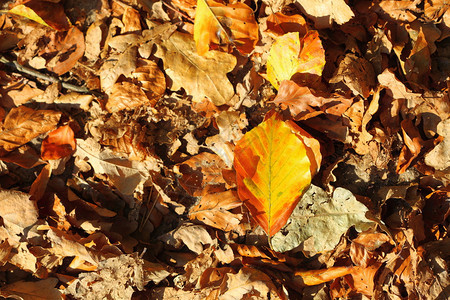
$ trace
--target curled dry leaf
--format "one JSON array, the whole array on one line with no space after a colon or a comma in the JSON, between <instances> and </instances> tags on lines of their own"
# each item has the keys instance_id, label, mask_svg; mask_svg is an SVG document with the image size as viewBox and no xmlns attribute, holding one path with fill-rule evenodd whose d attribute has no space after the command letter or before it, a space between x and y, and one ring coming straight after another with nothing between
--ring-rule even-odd
<instances>
[{"instance_id":1,"label":"curled dry leaf","mask_svg":"<svg viewBox=\"0 0 450 300\"><path fill-rule=\"evenodd\" d=\"M284 80L290 80L294 74L299 73L309 75L321 76L325 63L325 53L317 31L309 31L305 36L300 39L298 32L288 33L277 38L271 48L267 62L267 78L277 90L280 84Z\"/></svg>"},{"instance_id":2,"label":"curled dry leaf","mask_svg":"<svg viewBox=\"0 0 450 300\"><path fill-rule=\"evenodd\" d=\"M137 68L132 72L131 77L136 79L137 82L142 89L146 94L151 101L152 107L160 97L164 94L166 87L166 82L165 77L163 73L159 68L157 64L153 61L144 59L137 59Z\"/></svg>"},{"instance_id":3,"label":"curled dry leaf","mask_svg":"<svg viewBox=\"0 0 450 300\"><path fill-rule=\"evenodd\" d=\"M69 30L71 26L70 20L67 17L64 11L64 6L60 3L53 3L46 1L30 0L32 1L25 1L25 3L17 5L10 9L8 12L9 13L21 16L32 20L45 26L47 26L59 31Z\"/></svg>"},{"instance_id":4,"label":"curled dry leaf","mask_svg":"<svg viewBox=\"0 0 450 300\"><path fill-rule=\"evenodd\" d=\"M228 191L206 195L201 198L199 203L191 208L188 215L191 220L196 220L213 227L222 230L227 231L231 230L238 225L243 215L231 213L229 210L241 206L242 202L235 191L229 190Z\"/></svg>"},{"instance_id":5,"label":"curled dry leaf","mask_svg":"<svg viewBox=\"0 0 450 300\"><path fill-rule=\"evenodd\" d=\"M301 138L296 135L300 129L293 123L283 122L278 114L274 114L270 118L245 134L243 138L236 144L234 165L236 170L239 197L244 201L252 216L270 237L280 230L286 223L302 194L309 185L312 177L317 170L310 170L311 162L307 154L307 147Z\"/></svg>"},{"instance_id":6,"label":"curled dry leaf","mask_svg":"<svg viewBox=\"0 0 450 300\"><path fill-rule=\"evenodd\" d=\"M0 296L9 298L14 299L27 299L34 300L43 299L43 295L45 295L45 299L50 300L58 300L62 299L61 292L56 288L55 288L58 282L58 278L49 278L41 280L30 282L22 281L18 281L8 285L2 287L0 292Z\"/></svg>"},{"instance_id":7,"label":"curled dry leaf","mask_svg":"<svg viewBox=\"0 0 450 300\"><path fill-rule=\"evenodd\" d=\"M10 151L30 141L34 138L55 128L61 116L60 112L48 110L36 110L23 106L19 106L19 107L11 109L4 121L2 131L0 131L0 154L4 151Z\"/></svg>"},{"instance_id":8,"label":"curled dry leaf","mask_svg":"<svg viewBox=\"0 0 450 300\"><path fill-rule=\"evenodd\" d=\"M424 142L422 138L418 129L414 125L412 121L408 119L406 119L401 122L401 126L403 135L403 139L405 144L402 149L399 158L396 170L397 174L401 174L405 172L415 158L417 158L421 151Z\"/></svg>"},{"instance_id":9,"label":"curled dry leaf","mask_svg":"<svg viewBox=\"0 0 450 300\"><path fill-rule=\"evenodd\" d=\"M294 280L302 285L316 285L330 281L335 279L349 274L353 271L353 267L348 267L345 266L341 267L332 267L327 269L315 270L309 270L305 271L301 270L296 271L294 275Z\"/></svg>"},{"instance_id":10,"label":"curled dry leaf","mask_svg":"<svg viewBox=\"0 0 450 300\"><path fill-rule=\"evenodd\" d=\"M305 19L300 15L286 15L280 12L272 14L267 18L267 31L275 34L279 36L291 32L299 32L300 36L304 36L308 30L308 26Z\"/></svg>"},{"instance_id":11,"label":"curled dry leaf","mask_svg":"<svg viewBox=\"0 0 450 300\"><path fill-rule=\"evenodd\" d=\"M50 164L46 164L36 179L33 183L30 189L29 193L33 198L34 201L38 201L41 199L45 192L49 180L52 172L52 168Z\"/></svg>"},{"instance_id":12,"label":"curled dry leaf","mask_svg":"<svg viewBox=\"0 0 450 300\"><path fill-rule=\"evenodd\" d=\"M212 0L198 0L194 25L194 38L196 45L198 55L204 55L208 52L210 43L220 47L234 45L242 54L249 54L254 48L258 40L258 25L255 20L252 9L244 3L237 2L233 3L225 4L219 0L219 2Z\"/></svg>"},{"instance_id":13,"label":"curled dry leaf","mask_svg":"<svg viewBox=\"0 0 450 300\"><path fill-rule=\"evenodd\" d=\"M172 81L171 90L176 91L183 87L188 94L193 96L193 101L200 101L206 96L216 105L220 105L227 104L234 94L234 88L227 78L226 74L234 69L236 62L236 57L230 54L217 51L210 51L204 56L200 56L195 49L195 43L190 35L177 32L174 32L170 37L158 45L157 56L163 59L165 71Z\"/></svg>"},{"instance_id":14,"label":"curled dry leaf","mask_svg":"<svg viewBox=\"0 0 450 300\"><path fill-rule=\"evenodd\" d=\"M51 131L48 135L43 141L41 147L41 158L45 160L53 160L62 158L71 155L75 151L76 147L76 142L72 128L68 125L64 125L55 130Z\"/></svg>"}]
</instances>

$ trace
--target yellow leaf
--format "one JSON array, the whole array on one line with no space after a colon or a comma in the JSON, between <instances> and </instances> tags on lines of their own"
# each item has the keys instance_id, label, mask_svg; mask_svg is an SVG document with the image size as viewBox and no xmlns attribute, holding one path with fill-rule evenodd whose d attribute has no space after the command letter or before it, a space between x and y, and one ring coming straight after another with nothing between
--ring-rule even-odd
<instances>
[{"instance_id":1,"label":"yellow leaf","mask_svg":"<svg viewBox=\"0 0 450 300\"><path fill-rule=\"evenodd\" d=\"M217 46L225 46L227 51L230 45L234 45L242 54L247 54L252 51L258 40L258 25L254 19L253 10L245 4L239 2L227 5L213 0L198 0L194 25L194 39L196 43L197 51L199 55L204 55L209 51L209 47L211 43Z\"/></svg>"},{"instance_id":2,"label":"yellow leaf","mask_svg":"<svg viewBox=\"0 0 450 300\"><path fill-rule=\"evenodd\" d=\"M64 9L62 5L58 3L52 3L44 1L30 1L26 3L18 5L14 7L8 11L9 13L21 16L27 18L45 26L47 26L59 31L64 30L68 30L72 26L69 20L65 14Z\"/></svg>"},{"instance_id":3,"label":"yellow leaf","mask_svg":"<svg viewBox=\"0 0 450 300\"><path fill-rule=\"evenodd\" d=\"M310 184L312 175L310 160L306 151L311 151L296 134L299 130L295 124L283 122L278 115L274 115L246 134L237 144L235 150L235 160L234 164L236 171L239 197L244 201L252 216L268 235L272 236L284 226L303 193Z\"/></svg>"},{"instance_id":4,"label":"yellow leaf","mask_svg":"<svg viewBox=\"0 0 450 300\"><path fill-rule=\"evenodd\" d=\"M277 38L277 39L271 47L267 63L267 75L268 79L277 90L280 84L284 80L290 80L294 74L299 73L321 76L325 63L325 55L320 38L319 37L317 31L309 31L301 40L298 32L291 32Z\"/></svg>"}]
</instances>

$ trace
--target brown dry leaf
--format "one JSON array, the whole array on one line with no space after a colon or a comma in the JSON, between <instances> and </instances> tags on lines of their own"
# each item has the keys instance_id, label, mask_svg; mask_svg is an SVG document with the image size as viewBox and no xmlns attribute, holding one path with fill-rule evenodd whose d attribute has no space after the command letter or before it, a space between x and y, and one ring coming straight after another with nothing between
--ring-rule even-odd
<instances>
[{"instance_id":1,"label":"brown dry leaf","mask_svg":"<svg viewBox=\"0 0 450 300\"><path fill-rule=\"evenodd\" d=\"M42 95L45 92L39 88L33 87L29 84L18 81L12 80L0 88L0 92L2 97L2 106L6 107L10 107L19 106L38 96Z\"/></svg>"},{"instance_id":2,"label":"brown dry leaf","mask_svg":"<svg viewBox=\"0 0 450 300\"><path fill-rule=\"evenodd\" d=\"M187 263L184 267L185 273L174 278L174 283L176 287L186 289L190 289L194 287L198 288L200 284L199 280L202 275L208 268L212 267L214 263L214 259L212 257L213 247L207 247L204 251L200 253L192 260Z\"/></svg>"},{"instance_id":3,"label":"brown dry leaf","mask_svg":"<svg viewBox=\"0 0 450 300\"><path fill-rule=\"evenodd\" d=\"M41 159L39 154L31 147L27 145L22 145L24 146L19 147L3 156L0 156L1 161L13 163L24 168L29 169L41 164L45 164L45 162Z\"/></svg>"},{"instance_id":4,"label":"brown dry leaf","mask_svg":"<svg viewBox=\"0 0 450 300\"><path fill-rule=\"evenodd\" d=\"M301 86L290 80L283 80L281 83L278 93L273 102L277 104L280 104L283 109L289 108L292 116L296 119L302 119L314 117L323 112L333 115L341 116L345 110L346 110L354 100L340 97L321 97L323 96L313 94L310 88ZM319 108L319 111L313 108Z\"/></svg>"},{"instance_id":5,"label":"brown dry leaf","mask_svg":"<svg viewBox=\"0 0 450 300\"><path fill-rule=\"evenodd\" d=\"M114 299L131 299L135 288L141 292L147 283L154 278L152 265L145 267L144 261L135 254L131 255L123 255L106 259L101 261L98 268L95 272L82 273L73 281L69 285L63 292L66 295L71 296L77 299L83 299L90 300L111 298ZM166 278L170 273L162 269L160 278ZM159 264L155 264L156 269L160 268Z\"/></svg>"},{"instance_id":6,"label":"brown dry leaf","mask_svg":"<svg viewBox=\"0 0 450 300\"><path fill-rule=\"evenodd\" d=\"M417 1L411 1L405 0L407 1L382 1L378 4L382 11L388 14L393 20L398 21L410 22L414 21L417 17L413 14L417 9Z\"/></svg>"},{"instance_id":7,"label":"brown dry leaf","mask_svg":"<svg viewBox=\"0 0 450 300\"><path fill-rule=\"evenodd\" d=\"M237 274L232 274L228 273L225 278L220 287L220 299L228 300L243 299L252 295L259 295L263 299L284 299L281 295L286 296L280 293L275 286L268 275L262 272L252 268L244 266Z\"/></svg>"},{"instance_id":8,"label":"brown dry leaf","mask_svg":"<svg viewBox=\"0 0 450 300\"><path fill-rule=\"evenodd\" d=\"M60 112L48 110L34 110L24 106L11 109L11 110L6 117L2 127L2 131L0 131L0 155L2 151L10 151L30 141L34 138L55 128L61 116Z\"/></svg>"},{"instance_id":9,"label":"brown dry leaf","mask_svg":"<svg viewBox=\"0 0 450 300\"><path fill-rule=\"evenodd\" d=\"M217 2L213 0L198 0L197 5L194 26L194 39L196 43L197 53L202 56L208 52L210 43L230 51L229 46L234 45L242 54L249 54L254 48L258 40L258 25L255 20L252 8L241 2L227 3Z\"/></svg>"},{"instance_id":10,"label":"brown dry leaf","mask_svg":"<svg viewBox=\"0 0 450 300\"><path fill-rule=\"evenodd\" d=\"M357 238L353 240L351 245L349 254L354 264L359 266L366 267L369 265L371 259L375 258L374 250L375 250L385 243L390 242L390 238L386 234L380 233L372 233L362 232Z\"/></svg>"},{"instance_id":11,"label":"brown dry leaf","mask_svg":"<svg viewBox=\"0 0 450 300\"><path fill-rule=\"evenodd\" d=\"M41 280L30 282L23 281L19 281L2 287L0 291L0 296L5 297L12 299L40 300L58 300L62 299L61 293L56 287L58 280L57 278L49 278Z\"/></svg>"},{"instance_id":12,"label":"brown dry leaf","mask_svg":"<svg viewBox=\"0 0 450 300\"><path fill-rule=\"evenodd\" d=\"M387 89L389 94L395 99L402 99L419 98L420 94L413 93L409 91L406 87L401 81L397 79L393 71L389 69L385 69L382 73L377 76L377 79L380 84Z\"/></svg>"},{"instance_id":13,"label":"brown dry leaf","mask_svg":"<svg viewBox=\"0 0 450 300\"><path fill-rule=\"evenodd\" d=\"M242 205L242 201L238 197L236 191L229 190L224 192L212 194L209 194L202 196L199 203L190 209L188 217L192 220L196 220L213 227L221 230L228 231L237 226L242 218L242 214L235 214L228 211Z\"/></svg>"},{"instance_id":14,"label":"brown dry leaf","mask_svg":"<svg viewBox=\"0 0 450 300\"><path fill-rule=\"evenodd\" d=\"M137 59L137 66L136 70L132 72L131 77L136 79L139 85L146 94L151 101L152 107L156 102L164 93L166 89L166 82L165 77L163 73L159 68L157 64L153 61L144 59Z\"/></svg>"},{"instance_id":15,"label":"brown dry leaf","mask_svg":"<svg viewBox=\"0 0 450 300\"><path fill-rule=\"evenodd\" d=\"M111 93L109 97L105 106L108 112L112 113L120 111L125 109L129 110L137 108L142 106L146 104L150 104L150 101L146 95L140 87L132 83L124 81L126 82L115 83L111 89Z\"/></svg>"},{"instance_id":16,"label":"brown dry leaf","mask_svg":"<svg viewBox=\"0 0 450 300\"><path fill-rule=\"evenodd\" d=\"M192 196L201 196L204 188L209 185L221 186L225 187L226 182L223 177L222 170L226 169L226 165L218 155L205 152L204 152L192 157L186 161L175 166L175 172L182 175L180 183L185 190Z\"/></svg>"},{"instance_id":17,"label":"brown dry leaf","mask_svg":"<svg viewBox=\"0 0 450 300\"><path fill-rule=\"evenodd\" d=\"M33 183L30 189L29 193L32 197L34 201L38 201L41 199L45 192L49 180L52 172L52 168L50 164L46 164L42 169L40 173L36 179Z\"/></svg>"},{"instance_id":18,"label":"brown dry leaf","mask_svg":"<svg viewBox=\"0 0 450 300\"><path fill-rule=\"evenodd\" d=\"M122 21L124 25L124 30L120 33L127 33L136 31L140 31L142 28L140 22L140 16L139 12L135 9L131 7L126 7L122 17Z\"/></svg>"},{"instance_id":19,"label":"brown dry leaf","mask_svg":"<svg viewBox=\"0 0 450 300\"><path fill-rule=\"evenodd\" d=\"M306 22L305 18L300 15L286 15L280 12L272 14L267 18L267 27L266 31L272 33L279 36L285 34L289 32L299 32L300 36L304 36L308 30L308 26Z\"/></svg>"},{"instance_id":20,"label":"brown dry leaf","mask_svg":"<svg viewBox=\"0 0 450 300\"><path fill-rule=\"evenodd\" d=\"M157 238L163 241L172 246L176 248L180 248L185 245L192 251L198 254L204 250L207 245L213 245L217 244L217 241L212 239L210 235L204 226L185 223L178 228Z\"/></svg>"},{"instance_id":21,"label":"brown dry leaf","mask_svg":"<svg viewBox=\"0 0 450 300\"><path fill-rule=\"evenodd\" d=\"M369 97L371 90L375 85L375 74L372 65L365 59L359 57L352 53L349 53L340 61L339 66L332 78L328 81L331 83L337 83L341 82L347 86L353 93L355 95L360 95L365 98Z\"/></svg>"},{"instance_id":22,"label":"brown dry leaf","mask_svg":"<svg viewBox=\"0 0 450 300\"><path fill-rule=\"evenodd\" d=\"M408 58L406 59L405 64L406 78L407 76L408 81L418 84L426 86L428 83L428 76L431 70L431 55L429 45L427 41L423 30L421 27L418 35L410 54Z\"/></svg>"},{"instance_id":23,"label":"brown dry leaf","mask_svg":"<svg viewBox=\"0 0 450 300\"><path fill-rule=\"evenodd\" d=\"M137 54L137 46L130 46L124 51L119 54L115 55L111 55L108 60L104 63L100 69L100 78L102 90L109 94L111 93L111 90L118 78L122 75L129 77L136 68Z\"/></svg>"},{"instance_id":24,"label":"brown dry leaf","mask_svg":"<svg viewBox=\"0 0 450 300\"><path fill-rule=\"evenodd\" d=\"M9 243L12 244L19 241L19 235L24 235L24 230L35 224L38 220L38 211L36 203L30 199L30 195L19 191L9 190L0 190L0 217L2 217L4 225L8 232L16 240L10 240Z\"/></svg>"},{"instance_id":25,"label":"brown dry leaf","mask_svg":"<svg viewBox=\"0 0 450 300\"><path fill-rule=\"evenodd\" d=\"M351 9L344 0L298 0L297 2L299 3L302 9L307 15L312 17L315 22L315 26L319 29L332 27L331 26L334 20L339 26L349 21L355 15Z\"/></svg>"},{"instance_id":26,"label":"brown dry leaf","mask_svg":"<svg viewBox=\"0 0 450 300\"><path fill-rule=\"evenodd\" d=\"M401 127L402 129L404 142L405 144L402 149L399 158L396 170L397 174L403 174L415 158L417 158L420 153L424 142L422 138L418 129L414 125L412 121L408 119L406 119L401 122Z\"/></svg>"},{"instance_id":27,"label":"brown dry leaf","mask_svg":"<svg viewBox=\"0 0 450 300\"><path fill-rule=\"evenodd\" d=\"M375 277L378 270L383 264L379 262L377 262L365 267L359 266L354 268L350 275L346 276L351 287L353 289L357 292L368 296L372 296L374 292L375 284Z\"/></svg>"},{"instance_id":28,"label":"brown dry leaf","mask_svg":"<svg viewBox=\"0 0 450 300\"><path fill-rule=\"evenodd\" d=\"M61 75L67 72L74 67L77 62L84 54L85 48L84 35L77 27L73 26L67 33L64 37L57 36L57 38L48 45L46 49L47 52L55 51L56 49L57 53L51 60L47 62L47 69L59 75Z\"/></svg>"},{"instance_id":29,"label":"brown dry leaf","mask_svg":"<svg viewBox=\"0 0 450 300\"><path fill-rule=\"evenodd\" d=\"M173 82L170 89L174 91L184 88L188 95L192 95L194 101L200 101L206 96L216 105L228 104L234 94L234 89L226 75L228 72L232 71L236 64L236 59L233 55L217 51L209 51L204 57L197 54L194 41L190 35L178 32L174 32L170 37L159 44L156 56L162 58L164 63L164 68L167 74Z\"/></svg>"}]
</instances>

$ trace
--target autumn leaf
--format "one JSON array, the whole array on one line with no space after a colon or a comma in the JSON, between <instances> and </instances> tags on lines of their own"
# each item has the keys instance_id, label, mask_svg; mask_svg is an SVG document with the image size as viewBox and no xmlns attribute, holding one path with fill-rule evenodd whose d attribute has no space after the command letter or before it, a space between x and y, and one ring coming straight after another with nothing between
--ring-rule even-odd
<instances>
[{"instance_id":1,"label":"autumn leaf","mask_svg":"<svg viewBox=\"0 0 450 300\"><path fill-rule=\"evenodd\" d=\"M277 90L280 84L284 80L290 80L294 74L298 73L321 76L325 63L325 53L317 31L309 31L301 40L298 32L288 33L277 38L271 48L267 62L267 78Z\"/></svg>"},{"instance_id":2,"label":"autumn leaf","mask_svg":"<svg viewBox=\"0 0 450 300\"><path fill-rule=\"evenodd\" d=\"M37 300L40 299L44 299L43 295L45 295L45 299L52 300L58 300L62 298L61 292L55 287L58 282L58 278L49 278L41 280L30 282L22 281L18 281L8 285L2 287L0 292L0 296L9 298Z\"/></svg>"},{"instance_id":3,"label":"autumn leaf","mask_svg":"<svg viewBox=\"0 0 450 300\"><path fill-rule=\"evenodd\" d=\"M193 96L194 101L199 101L206 96L216 105L222 105L228 103L234 94L234 89L226 76L228 72L232 71L236 63L236 58L232 55L217 51L209 51L208 55L202 56L198 55L195 48L195 44L190 35L176 32L159 45L155 55L163 59L165 72L173 82L170 89L176 91L183 87L188 94Z\"/></svg>"},{"instance_id":4,"label":"autumn leaf","mask_svg":"<svg viewBox=\"0 0 450 300\"><path fill-rule=\"evenodd\" d=\"M234 45L242 54L249 54L255 46L258 40L258 25L254 19L253 10L245 4L239 2L226 4L212 0L198 0L194 25L194 38L198 54L203 56L208 52L210 43L220 47Z\"/></svg>"},{"instance_id":5,"label":"autumn leaf","mask_svg":"<svg viewBox=\"0 0 450 300\"><path fill-rule=\"evenodd\" d=\"M64 125L53 131L49 133L47 137L43 141L41 147L41 158L45 160L53 160L68 156L74 152L76 148L76 142L73 131L69 125Z\"/></svg>"},{"instance_id":6,"label":"autumn leaf","mask_svg":"<svg viewBox=\"0 0 450 300\"><path fill-rule=\"evenodd\" d=\"M340 25L341 25L349 21L354 15L353 11L347 4L344 0L298 0L298 3L306 14L310 16L315 20L315 24L318 29L331 27L333 21Z\"/></svg>"},{"instance_id":7,"label":"autumn leaf","mask_svg":"<svg viewBox=\"0 0 450 300\"><path fill-rule=\"evenodd\" d=\"M238 225L242 216L241 214L234 214L228 210L241 206L242 204L236 192L231 190L219 193L209 194L202 196L199 203L190 209L188 217L192 220L196 220L213 227L226 231L232 230L236 226Z\"/></svg>"},{"instance_id":8,"label":"autumn leaf","mask_svg":"<svg viewBox=\"0 0 450 300\"><path fill-rule=\"evenodd\" d=\"M70 29L71 25L70 21L65 14L63 6L59 3L53 3L46 1L34 0L26 1L26 3L15 6L8 11L9 13L21 16L29 19L41 24L52 28L56 30L61 31Z\"/></svg>"},{"instance_id":9,"label":"autumn leaf","mask_svg":"<svg viewBox=\"0 0 450 300\"><path fill-rule=\"evenodd\" d=\"M353 271L353 267L332 267L328 269L314 270L304 270L306 271L300 270L296 271L294 275L294 280L298 281L300 284L309 285L316 285L333 280L334 279L344 276L351 273Z\"/></svg>"},{"instance_id":10,"label":"autumn leaf","mask_svg":"<svg viewBox=\"0 0 450 300\"><path fill-rule=\"evenodd\" d=\"M267 31L273 33L277 35L283 35L290 32L299 32L302 37L308 32L308 26L306 22L305 18L300 15L286 15L280 12L272 14L267 18Z\"/></svg>"},{"instance_id":11,"label":"autumn leaf","mask_svg":"<svg viewBox=\"0 0 450 300\"><path fill-rule=\"evenodd\" d=\"M61 114L60 112L47 110L34 110L24 106L20 106L11 110L6 117L3 125L3 129L0 133L0 153L1 155L1 150L10 151L30 141L34 138L55 128L60 118Z\"/></svg>"},{"instance_id":12,"label":"autumn leaf","mask_svg":"<svg viewBox=\"0 0 450 300\"><path fill-rule=\"evenodd\" d=\"M237 173L237 180L239 197L242 199L256 221L270 237L280 230L286 223L290 215L298 202L301 195L309 185L314 174L310 171L311 162L308 157L306 147L303 141L295 134L298 130L292 125L281 121L279 115L275 114L267 120L245 134L243 138L236 144L234 165Z\"/></svg>"}]
</instances>

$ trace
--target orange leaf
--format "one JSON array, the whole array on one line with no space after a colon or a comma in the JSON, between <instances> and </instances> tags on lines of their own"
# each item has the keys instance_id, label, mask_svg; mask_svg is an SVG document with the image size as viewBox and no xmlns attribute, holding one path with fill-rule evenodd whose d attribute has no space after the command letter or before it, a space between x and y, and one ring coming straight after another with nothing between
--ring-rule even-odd
<instances>
[{"instance_id":1,"label":"orange leaf","mask_svg":"<svg viewBox=\"0 0 450 300\"><path fill-rule=\"evenodd\" d=\"M271 117L246 134L237 144L235 148L235 159L234 164L236 171L239 197L243 200L253 217L269 236L272 236L284 226L303 193L310 184L312 176L316 170L310 170L311 162L307 152L307 147L301 138L296 135L300 129L293 123L287 123L280 120L279 114L273 114Z\"/></svg>"},{"instance_id":2,"label":"orange leaf","mask_svg":"<svg viewBox=\"0 0 450 300\"><path fill-rule=\"evenodd\" d=\"M32 0L22 4L18 5L9 10L8 12L17 15L24 17L46 26L50 27L56 30L61 31L70 29L71 25L70 21L65 14L64 9L62 5L58 3L51 3L46 1Z\"/></svg>"},{"instance_id":3,"label":"orange leaf","mask_svg":"<svg viewBox=\"0 0 450 300\"><path fill-rule=\"evenodd\" d=\"M302 36L305 35L308 30L308 26L305 19L300 15L290 15L292 16L285 15L279 12L272 14L268 17L267 22L267 31L272 32L278 35L282 35L291 32L299 32Z\"/></svg>"},{"instance_id":4,"label":"orange leaf","mask_svg":"<svg viewBox=\"0 0 450 300\"><path fill-rule=\"evenodd\" d=\"M284 80L290 80L294 74L298 73L310 76L310 75L321 76L325 63L325 53L317 31L309 31L301 40L298 32L288 33L277 38L271 48L267 62L267 78L277 90L280 84Z\"/></svg>"},{"instance_id":5,"label":"orange leaf","mask_svg":"<svg viewBox=\"0 0 450 300\"><path fill-rule=\"evenodd\" d=\"M41 158L45 160L49 160L58 159L71 155L75 151L76 147L76 141L74 137L74 133L69 125L65 125L49 133L47 137L43 141L41 147Z\"/></svg>"},{"instance_id":6,"label":"orange leaf","mask_svg":"<svg viewBox=\"0 0 450 300\"><path fill-rule=\"evenodd\" d=\"M210 43L220 46L225 45L234 45L241 53L246 54L250 53L255 46L258 40L258 25L254 19L253 10L245 4L237 2L233 4L224 5L223 3L212 0L198 0L194 25L194 37L198 55L205 55L209 50Z\"/></svg>"},{"instance_id":7,"label":"orange leaf","mask_svg":"<svg viewBox=\"0 0 450 300\"><path fill-rule=\"evenodd\" d=\"M353 267L341 266L343 267L333 267L326 269L316 270L300 271L296 271L294 276L294 280L296 279L300 279L301 283L308 286L321 284L332 280L349 274L353 272Z\"/></svg>"}]
</instances>

